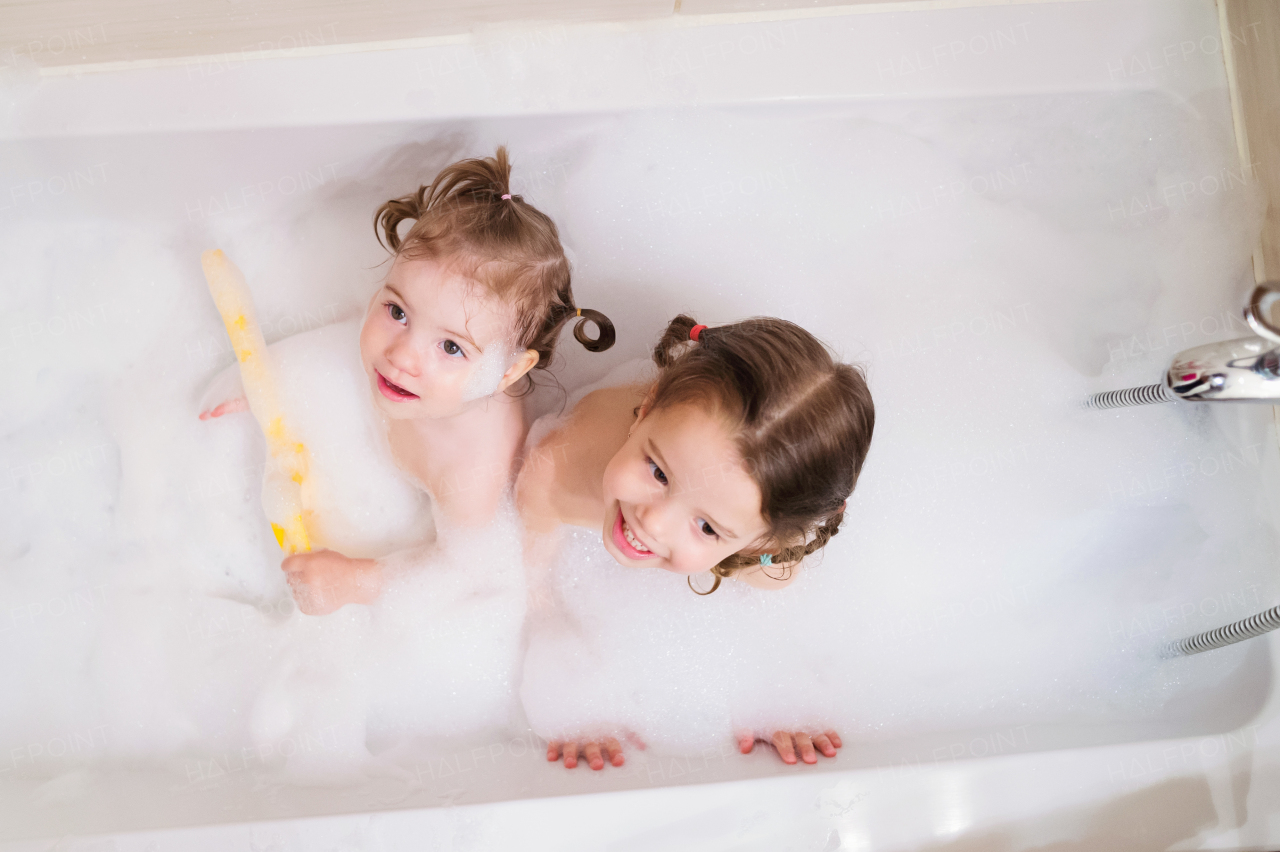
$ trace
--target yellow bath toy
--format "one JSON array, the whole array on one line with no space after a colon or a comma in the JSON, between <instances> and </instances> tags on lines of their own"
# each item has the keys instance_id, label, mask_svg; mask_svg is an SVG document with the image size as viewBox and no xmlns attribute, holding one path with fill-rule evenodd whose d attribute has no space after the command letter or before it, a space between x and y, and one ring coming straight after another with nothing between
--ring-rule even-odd
<instances>
[{"instance_id":1,"label":"yellow bath toy","mask_svg":"<svg viewBox=\"0 0 1280 852\"><path fill-rule=\"evenodd\" d=\"M289 554L310 551L310 539L304 522L301 487L307 475L309 456L305 445L290 435L279 400L265 340L255 318L252 300L242 272L217 249L203 252L202 265L209 289L225 325L233 350L236 354L247 402L265 437L271 462L263 487L264 509L280 546Z\"/></svg>"}]
</instances>

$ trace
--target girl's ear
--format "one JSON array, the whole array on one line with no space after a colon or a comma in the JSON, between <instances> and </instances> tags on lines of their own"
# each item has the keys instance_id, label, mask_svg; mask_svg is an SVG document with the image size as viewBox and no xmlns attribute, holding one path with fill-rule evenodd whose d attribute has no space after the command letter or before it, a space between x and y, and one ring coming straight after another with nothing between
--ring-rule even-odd
<instances>
[{"instance_id":1,"label":"girl's ear","mask_svg":"<svg viewBox=\"0 0 1280 852\"><path fill-rule=\"evenodd\" d=\"M498 386L496 393L504 391L524 376L535 367L539 359L539 355L535 350L526 349L516 357L515 361L504 374Z\"/></svg>"},{"instance_id":2,"label":"girl's ear","mask_svg":"<svg viewBox=\"0 0 1280 852\"><path fill-rule=\"evenodd\" d=\"M645 396L642 402L635 411L636 418L635 423L637 424L645 418L650 411L653 400L652 388Z\"/></svg>"}]
</instances>

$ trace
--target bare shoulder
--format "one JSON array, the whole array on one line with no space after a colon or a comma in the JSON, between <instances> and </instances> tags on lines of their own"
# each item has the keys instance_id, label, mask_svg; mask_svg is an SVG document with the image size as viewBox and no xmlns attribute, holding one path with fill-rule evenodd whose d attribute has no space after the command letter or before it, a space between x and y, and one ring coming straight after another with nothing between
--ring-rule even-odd
<instances>
[{"instance_id":1,"label":"bare shoulder","mask_svg":"<svg viewBox=\"0 0 1280 852\"><path fill-rule=\"evenodd\" d=\"M564 443L564 434L571 424L563 420L543 435L527 449L516 478L515 497L518 511L526 527L533 531L546 532L560 523L552 504L552 498L558 475L557 468L558 458L554 448Z\"/></svg>"},{"instance_id":2,"label":"bare shoulder","mask_svg":"<svg viewBox=\"0 0 1280 852\"><path fill-rule=\"evenodd\" d=\"M516 502L526 526L536 531L546 531L561 523L574 523L590 515L593 493L598 490L604 466L625 439L626 431L634 417L633 411L643 397L644 388L621 386L600 389L584 396L567 415L553 422L528 448L516 481Z\"/></svg>"}]
</instances>

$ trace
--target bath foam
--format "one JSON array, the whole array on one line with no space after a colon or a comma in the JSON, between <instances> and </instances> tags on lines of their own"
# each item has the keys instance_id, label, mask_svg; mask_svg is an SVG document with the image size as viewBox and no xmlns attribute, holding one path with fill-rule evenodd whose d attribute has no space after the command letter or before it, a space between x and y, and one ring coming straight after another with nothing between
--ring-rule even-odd
<instances>
[{"instance_id":1,"label":"bath foam","mask_svg":"<svg viewBox=\"0 0 1280 852\"><path fill-rule=\"evenodd\" d=\"M441 528L437 547L429 551L409 550L384 560L388 589L371 610L377 634L365 661L373 695L369 718L368 740L375 750L389 748L402 741L429 738L438 741L469 732L506 729L520 714L516 693L526 602L525 578L521 563L521 531L512 505L501 506L494 522L479 535Z\"/></svg>"},{"instance_id":2,"label":"bath foam","mask_svg":"<svg viewBox=\"0 0 1280 852\"><path fill-rule=\"evenodd\" d=\"M515 355L510 345L504 342L494 342L482 353L463 389L462 400L466 402L490 396L497 392L500 383L507 370L514 363Z\"/></svg>"}]
</instances>

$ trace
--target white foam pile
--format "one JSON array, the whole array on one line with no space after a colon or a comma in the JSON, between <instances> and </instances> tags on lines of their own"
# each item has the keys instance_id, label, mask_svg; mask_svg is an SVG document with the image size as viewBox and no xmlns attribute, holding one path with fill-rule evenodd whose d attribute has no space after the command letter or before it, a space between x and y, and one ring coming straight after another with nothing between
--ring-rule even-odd
<instances>
[{"instance_id":1,"label":"white foam pile","mask_svg":"<svg viewBox=\"0 0 1280 852\"><path fill-rule=\"evenodd\" d=\"M1063 725L1161 717L1178 688L1214 686L1244 661L1243 648L1161 665L1149 653L1159 642L1243 616L1274 602L1278 473L1269 407L1169 405L1100 413L1077 408L1087 393L1155 382L1175 350L1244 333L1237 317L1258 222L1257 196L1241 182L1222 114L1151 95L1077 96L979 103L851 104L484 122L428 128L286 130L226 136L228 156L311 157L297 169L340 160L345 180L239 211L173 217L198 186L236 186L270 167L200 178L201 147L176 139L82 140L127 175L95 202L28 209L2 229L4 369L0 373L1 681L23 700L0 703L0 769L43 776L99 759L160 760L323 739L327 745L277 761L298 782L343 777L402 742L507 724L523 702L540 735L627 729L653 745L682 750L727 737L735 727L836 726L849 742L984 725ZM574 255L577 300L616 319L620 344L606 356L586 355L565 335L563 377L569 388L645 351L680 310L712 324L761 313L792 318L868 368L878 413L876 440L842 532L808 575L779 593L726 586L700 599L676 575L626 571L599 554L594 532L579 533L552 580L563 614L536 624L527 656L521 657L522 584L513 525L399 573L380 606L309 620L291 611L275 545L258 504L261 443L247 414L201 423L197 401L213 376L232 362L198 268L199 251L218 245L245 270L270 340L360 312L381 271L367 221L380 201L407 191L449 159L488 152L509 143L526 197L554 217ZM376 430L358 404L363 385L337 328L288 369L308 406L298 424L318 456L317 489L332 491L330 536L368 554L398 547L421 520L416 496L377 459ZM47 744L69 736L84 747L52 760Z\"/></svg>"}]
</instances>

